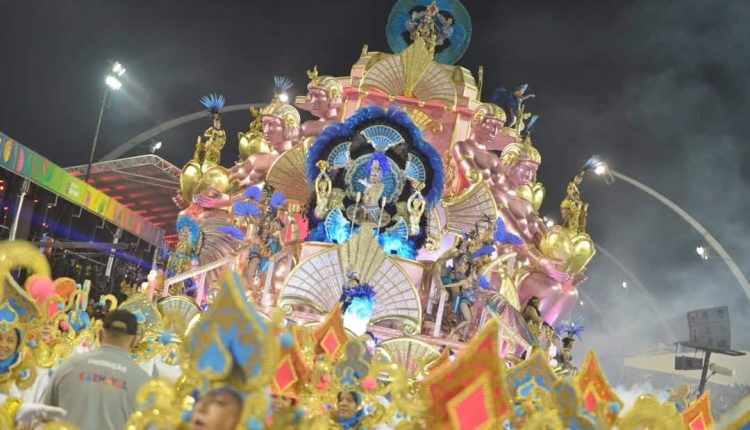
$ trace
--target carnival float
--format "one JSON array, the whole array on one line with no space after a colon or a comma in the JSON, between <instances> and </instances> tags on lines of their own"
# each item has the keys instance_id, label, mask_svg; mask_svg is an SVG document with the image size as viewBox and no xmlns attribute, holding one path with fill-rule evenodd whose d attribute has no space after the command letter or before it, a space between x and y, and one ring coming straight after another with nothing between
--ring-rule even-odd
<instances>
[{"instance_id":1,"label":"carnival float","mask_svg":"<svg viewBox=\"0 0 750 430\"><path fill-rule=\"evenodd\" d=\"M260 109L252 109L249 130L237 133L240 159L232 163L220 157L228 138L220 117L226 98L215 93L201 99L212 125L197 139L193 157L182 169L179 194L173 199L182 211L176 222L179 240L164 267L120 304L113 296L102 299L108 308L130 309L142 323L144 340L134 354L139 362L174 370L173 380L154 380L138 394L143 407L131 417L131 428L189 428L189 414L196 396L224 386L242 394L242 413L237 428L431 428L474 429L705 428L712 425L708 395L681 407L644 395L627 411L601 371L595 353L590 351L579 370L572 363L574 339L582 334L581 320L569 318L596 248L586 230L588 208L578 189L586 173L596 168L598 159L582 160L560 205L562 225L548 226L538 213L546 191L536 174L543 157L532 135L539 116L533 115L528 84L483 96L483 69L475 73L456 64L468 46L472 31L469 14L458 0L398 0L388 18L387 37L392 53L370 51L366 45L346 76L325 75L312 65L306 94L289 103L287 94L292 82L277 76L274 99ZM23 287L7 280L3 287L0 325L19 334L15 362L2 372L0 384L8 394L33 386L40 370L95 342L96 322L84 318L88 287L52 280L44 258L29 244L5 243L0 271L5 278L12 268L23 267L36 274ZM352 393L357 407L350 417L335 413L342 394ZM6 401L3 428L13 428L14 399ZM315 118L302 122L299 109Z\"/></svg>"}]
</instances>

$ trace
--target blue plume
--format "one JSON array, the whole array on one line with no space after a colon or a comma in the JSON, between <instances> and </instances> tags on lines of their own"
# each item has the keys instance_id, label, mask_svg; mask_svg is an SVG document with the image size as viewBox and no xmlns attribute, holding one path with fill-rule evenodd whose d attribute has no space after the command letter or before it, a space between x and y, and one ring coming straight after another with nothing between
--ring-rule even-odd
<instances>
[{"instance_id":1,"label":"blue plume","mask_svg":"<svg viewBox=\"0 0 750 430\"><path fill-rule=\"evenodd\" d=\"M487 290L491 288L491 286L489 280L483 276L479 276L479 284L481 288Z\"/></svg>"},{"instance_id":2,"label":"blue plume","mask_svg":"<svg viewBox=\"0 0 750 430\"><path fill-rule=\"evenodd\" d=\"M592 170L602 163L602 161L600 156L596 154L594 154L586 161L582 168L583 171L587 171Z\"/></svg>"},{"instance_id":3,"label":"blue plume","mask_svg":"<svg viewBox=\"0 0 750 430\"><path fill-rule=\"evenodd\" d=\"M502 218L498 217L496 222L496 226L494 235L494 239L496 243L508 244L519 245L524 244L521 238L511 233L507 232L505 224Z\"/></svg>"},{"instance_id":4,"label":"blue plume","mask_svg":"<svg viewBox=\"0 0 750 430\"><path fill-rule=\"evenodd\" d=\"M271 207L275 209L276 209L286 204L286 198L284 194L279 192L274 192L271 197L270 202Z\"/></svg>"},{"instance_id":5,"label":"blue plume","mask_svg":"<svg viewBox=\"0 0 750 430\"><path fill-rule=\"evenodd\" d=\"M539 115L534 114L526 124L525 129L527 133L531 132L532 129L539 118Z\"/></svg>"},{"instance_id":6,"label":"blue plume","mask_svg":"<svg viewBox=\"0 0 750 430\"><path fill-rule=\"evenodd\" d=\"M224 106L225 106L226 100L224 96L220 94L208 94L210 95L203 96L200 101L205 108L212 113L219 113Z\"/></svg>"},{"instance_id":7,"label":"blue plume","mask_svg":"<svg viewBox=\"0 0 750 430\"><path fill-rule=\"evenodd\" d=\"M238 216L258 216L262 213L260 209L254 203L246 202L239 201L234 203L234 214Z\"/></svg>"},{"instance_id":8,"label":"blue plume","mask_svg":"<svg viewBox=\"0 0 750 430\"><path fill-rule=\"evenodd\" d=\"M429 190L426 195L427 209L431 210L434 206L443 196L445 180L443 166L443 162L437 150L431 145L423 140L421 131L413 122L405 111L395 108L389 108L387 115L390 119L408 130L412 137L413 141L413 146L426 157L432 171L432 181L429 185Z\"/></svg>"},{"instance_id":9,"label":"blue plume","mask_svg":"<svg viewBox=\"0 0 750 430\"><path fill-rule=\"evenodd\" d=\"M376 293L373 287L368 284L359 284L351 289L345 290L344 294L351 299L351 303L347 309L346 313L352 313L362 319L369 319L372 315L374 310Z\"/></svg>"},{"instance_id":10,"label":"blue plume","mask_svg":"<svg viewBox=\"0 0 750 430\"><path fill-rule=\"evenodd\" d=\"M346 290L345 293L346 296L352 298L365 298L369 300L374 301L376 294L375 290L371 285L364 283L357 285L353 288Z\"/></svg>"},{"instance_id":11,"label":"blue plume","mask_svg":"<svg viewBox=\"0 0 750 430\"><path fill-rule=\"evenodd\" d=\"M290 89L293 85L292 81L288 78L284 76L274 76L274 85L276 94L280 94L285 92Z\"/></svg>"},{"instance_id":12,"label":"blue plume","mask_svg":"<svg viewBox=\"0 0 750 430\"><path fill-rule=\"evenodd\" d=\"M230 235L239 240L243 240L245 235L242 230L234 226L227 225L219 227L219 231L223 232Z\"/></svg>"},{"instance_id":13,"label":"blue plume","mask_svg":"<svg viewBox=\"0 0 750 430\"><path fill-rule=\"evenodd\" d=\"M495 251L495 247L491 245L485 245L478 250L474 252L471 256L472 260L483 256L490 255Z\"/></svg>"},{"instance_id":14,"label":"blue plume","mask_svg":"<svg viewBox=\"0 0 750 430\"><path fill-rule=\"evenodd\" d=\"M569 320L564 321L557 326L554 331L559 335L561 334L567 337L576 337L580 340L582 340L581 334L582 334L585 328L583 325L584 319L585 321L585 316L579 316L575 321Z\"/></svg>"},{"instance_id":15,"label":"blue plume","mask_svg":"<svg viewBox=\"0 0 750 430\"><path fill-rule=\"evenodd\" d=\"M343 123L335 123L325 128L318 136L313 144L309 149L306 164L306 174L310 183L314 183L314 182L321 170L315 164L323 158L323 153L326 149L337 137L346 136L346 133L341 131L346 128Z\"/></svg>"},{"instance_id":16,"label":"blue plume","mask_svg":"<svg viewBox=\"0 0 750 430\"><path fill-rule=\"evenodd\" d=\"M262 195L261 191L259 187L252 187L247 189L243 192L244 197L258 201L262 200Z\"/></svg>"}]
</instances>

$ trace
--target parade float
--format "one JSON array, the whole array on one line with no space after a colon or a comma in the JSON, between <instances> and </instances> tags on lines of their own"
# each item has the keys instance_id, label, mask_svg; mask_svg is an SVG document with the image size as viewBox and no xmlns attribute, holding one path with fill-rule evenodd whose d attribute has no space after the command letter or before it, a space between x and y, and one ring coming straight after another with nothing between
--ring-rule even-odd
<instances>
[{"instance_id":1,"label":"parade float","mask_svg":"<svg viewBox=\"0 0 750 430\"><path fill-rule=\"evenodd\" d=\"M543 334L541 324L528 330L521 314L530 297L538 297L539 321L551 328L571 312L595 249L585 227L588 210L577 191L582 177L596 162L587 163L568 186L568 196L561 206L564 223L548 227L538 213L545 189L536 176L542 157L531 137L537 118L526 105L528 85L494 91L492 101L482 100L482 76L454 64L467 48L472 29L468 13L460 3L398 2L388 19L387 34L393 53L371 52L366 45L347 76L322 75L315 66L308 71L307 95L297 97L293 105L287 102L288 79L276 78L276 96L266 106L253 110L250 130L238 134L240 160L228 167L221 164L221 150L228 141L220 119L225 97L211 94L202 100L213 123L198 139L194 156L183 168L180 193L175 199L183 210L177 223L180 241L166 268L167 280L159 289L159 295L190 294L200 306L212 302L223 273L233 269L242 273L249 299L266 312L281 308L289 319L302 323L317 321L342 304L348 329L359 335L368 330L383 340L404 337L439 347L448 344L456 348L493 318L500 320L504 349L521 355ZM347 309L345 295L354 294L368 305ZM315 119L302 122L298 109L309 112Z\"/></svg>"},{"instance_id":2,"label":"parade float","mask_svg":"<svg viewBox=\"0 0 750 430\"><path fill-rule=\"evenodd\" d=\"M220 120L225 97L211 94L202 99L212 125L197 139L194 155L182 170L179 194L173 199L182 211L176 222L179 239L164 268L121 304L105 297L106 306L131 310L144 328L144 343L134 354L139 362L153 360L180 367L174 381L154 380L138 394L143 408L131 417L131 429L185 427L195 398L222 387L241 394L242 412L237 428L493 428L564 429L707 428L713 424L708 393L695 401L662 402L656 396L643 396L627 411L603 374L593 350L578 370L572 363L572 341L581 334L581 321L567 321L596 249L586 230L588 207L578 189L586 173L596 168L598 159L582 160L560 205L562 224L550 226L538 214L546 190L536 176L542 157L532 133L539 117L532 113L527 84L483 96L483 75L457 65L473 33L468 12L457 0L399 0L388 17L387 38L393 53L373 52L366 45L346 76L323 75L315 65L308 72L307 94L289 103L291 81L275 78L275 97L264 107L252 110L249 130L237 133L240 159L233 163L221 159L228 135ZM33 325L28 317L48 305L34 304L30 288L5 284L2 299L3 330L30 323L35 334L49 321ZM27 342L17 366L2 375L1 383L27 387L46 346ZM89 342L94 322L67 332L66 349ZM56 308L63 319L76 314L82 290ZM357 412L344 418L334 406L351 392ZM31 268L23 258L15 258L1 272L20 266L49 277L43 262ZM725 428L739 428L745 415L737 411ZM8 402L0 419L13 420L13 404ZM303 123L298 108L315 117Z\"/></svg>"}]
</instances>

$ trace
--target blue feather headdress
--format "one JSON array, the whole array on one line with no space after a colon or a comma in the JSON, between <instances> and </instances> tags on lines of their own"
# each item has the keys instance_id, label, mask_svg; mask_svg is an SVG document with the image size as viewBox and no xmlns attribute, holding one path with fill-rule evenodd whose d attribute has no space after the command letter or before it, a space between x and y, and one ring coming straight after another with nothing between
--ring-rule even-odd
<instances>
[{"instance_id":1,"label":"blue feather headdress","mask_svg":"<svg viewBox=\"0 0 750 430\"><path fill-rule=\"evenodd\" d=\"M182 215L178 217L176 225L177 231L180 232L184 229L188 229L188 239L193 246L197 245L200 237L200 227L193 219L186 215Z\"/></svg>"},{"instance_id":2,"label":"blue feather headdress","mask_svg":"<svg viewBox=\"0 0 750 430\"><path fill-rule=\"evenodd\" d=\"M310 183L314 183L320 171L316 164L319 160L323 159L323 154L329 146L338 139L353 136L358 126L368 121L380 119L388 119L406 129L413 140L413 147L426 158L432 171L432 180L426 191L427 210L431 210L434 206L443 197L445 179L442 160L438 151L423 139L421 130L416 126L405 111L392 106L386 111L379 107L372 106L360 109L343 123L330 125L320 134L308 152L306 172Z\"/></svg>"},{"instance_id":3,"label":"blue feather headdress","mask_svg":"<svg viewBox=\"0 0 750 430\"><path fill-rule=\"evenodd\" d=\"M585 173L586 172L594 170L597 167L602 164L602 160L600 156L596 154L594 154L585 162L581 170Z\"/></svg>"},{"instance_id":4,"label":"blue feather headdress","mask_svg":"<svg viewBox=\"0 0 750 430\"><path fill-rule=\"evenodd\" d=\"M344 294L351 300L351 304L347 308L346 313L352 313L362 319L368 319L371 317L374 310L376 293L374 289L371 285L364 283L357 285L353 288L345 290Z\"/></svg>"},{"instance_id":5,"label":"blue feather headdress","mask_svg":"<svg viewBox=\"0 0 750 430\"><path fill-rule=\"evenodd\" d=\"M278 95L284 93L292 87L293 85L292 81L288 78L284 76L274 76L274 84L275 94Z\"/></svg>"},{"instance_id":6,"label":"blue feather headdress","mask_svg":"<svg viewBox=\"0 0 750 430\"><path fill-rule=\"evenodd\" d=\"M563 338L572 338L576 337L582 341L581 335L584 330L583 321L585 320L585 316L579 316L575 321L569 320L564 321L558 325L555 329L555 333L559 335L564 335Z\"/></svg>"},{"instance_id":7,"label":"blue feather headdress","mask_svg":"<svg viewBox=\"0 0 750 430\"><path fill-rule=\"evenodd\" d=\"M208 94L210 95L203 96L200 101L203 106L212 114L218 114L225 105L226 101L225 97L220 94Z\"/></svg>"},{"instance_id":8,"label":"blue feather headdress","mask_svg":"<svg viewBox=\"0 0 750 430\"><path fill-rule=\"evenodd\" d=\"M346 290L345 295L353 299L358 298L366 299L372 301L374 301L376 294L374 289L370 284L362 283L357 285L353 288Z\"/></svg>"}]
</instances>

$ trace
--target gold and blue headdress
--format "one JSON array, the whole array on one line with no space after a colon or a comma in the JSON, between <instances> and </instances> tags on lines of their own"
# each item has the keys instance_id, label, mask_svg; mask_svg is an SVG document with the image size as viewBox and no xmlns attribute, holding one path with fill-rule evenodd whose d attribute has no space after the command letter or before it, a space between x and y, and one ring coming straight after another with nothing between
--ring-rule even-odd
<instances>
[{"instance_id":1,"label":"gold and blue headdress","mask_svg":"<svg viewBox=\"0 0 750 430\"><path fill-rule=\"evenodd\" d=\"M203 96L200 101L202 105L206 108L209 113L213 115L218 115L226 103L226 100L224 96L220 94L208 94L210 95Z\"/></svg>"},{"instance_id":2,"label":"gold and blue headdress","mask_svg":"<svg viewBox=\"0 0 750 430\"><path fill-rule=\"evenodd\" d=\"M18 315L10 304L6 302L0 305L0 331L3 335L15 331L17 338L17 346L15 351L8 357L0 361L0 392L7 392L10 384L14 383L20 389L28 388L33 382L35 378L35 367L31 359L31 354L25 352L25 338L20 319Z\"/></svg>"},{"instance_id":3,"label":"gold and blue headdress","mask_svg":"<svg viewBox=\"0 0 750 430\"><path fill-rule=\"evenodd\" d=\"M261 423L265 420L270 404L268 387L275 373L280 351L280 337L246 298L241 276L236 271L225 275L220 293L191 333L188 345L191 357L188 377L198 382L196 389L199 395L209 393L218 389L231 390L244 400L242 423Z\"/></svg>"},{"instance_id":4,"label":"gold and blue headdress","mask_svg":"<svg viewBox=\"0 0 750 430\"><path fill-rule=\"evenodd\" d=\"M0 363L0 391L7 392L9 385L14 384L20 389L25 389L32 385L36 376L36 365L31 351L26 349L28 332L37 330L41 315L39 308L33 298L17 284L10 275L10 270L18 268L26 268L31 272L42 276L49 277L50 269L46 259L37 248L27 242L16 241L0 242L0 301L0 330L4 333L15 330L18 339L16 351Z\"/></svg>"},{"instance_id":5,"label":"gold and blue headdress","mask_svg":"<svg viewBox=\"0 0 750 430\"><path fill-rule=\"evenodd\" d=\"M178 232L180 232L184 229L187 229L189 243L196 248L201 238L200 226L193 219L186 215L181 215L177 221L176 227Z\"/></svg>"},{"instance_id":6,"label":"gold and blue headdress","mask_svg":"<svg viewBox=\"0 0 750 430\"><path fill-rule=\"evenodd\" d=\"M300 121L300 116L298 111L291 105L286 102L283 96L291 88L293 84L288 78L281 76L274 76L274 97L271 102L260 110L260 116L270 116L280 118L285 126L285 136L288 138L296 138L299 131Z\"/></svg>"}]
</instances>

